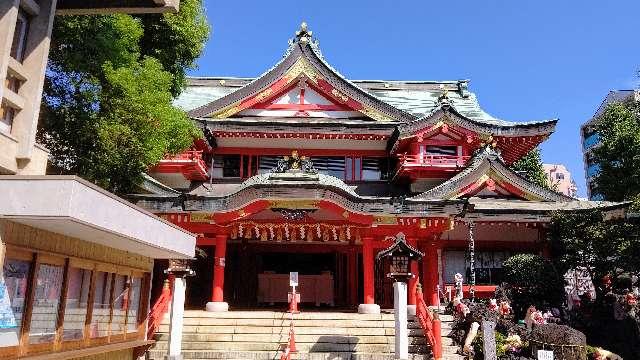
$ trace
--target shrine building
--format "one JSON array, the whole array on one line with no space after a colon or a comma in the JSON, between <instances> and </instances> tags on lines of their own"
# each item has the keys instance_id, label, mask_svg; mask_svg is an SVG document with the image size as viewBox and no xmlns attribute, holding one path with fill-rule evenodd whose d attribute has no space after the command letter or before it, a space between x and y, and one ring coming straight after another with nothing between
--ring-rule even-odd
<instances>
[{"instance_id":1,"label":"shrine building","mask_svg":"<svg viewBox=\"0 0 640 360\"><path fill-rule=\"evenodd\" d=\"M131 195L130 200L196 235L200 256L192 263L197 275L187 285L187 306L215 311L263 307L286 303L290 271L298 271L303 305L343 309L371 313L393 306L391 280L386 277L387 264L374 261L375 254L389 246L398 233L404 233L408 243L426 254L421 262L412 265L412 272L419 276L410 281L409 304L415 304L415 285L420 281L427 301L434 306L458 273L463 274L466 294L472 286L476 297L490 297L502 278L502 261L517 253L545 253L545 233L552 211L571 211L602 206L614 211L622 205L577 200L535 185L509 167L553 134L557 119L525 122L500 120L483 111L467 80L445 81L371 81L347 79L328 63L312 33L304 23L291 41L282 59L257 78L190 77L188 87L176 101L202 129L205 137L194 142L192 148L177 156L166 158L150 170L139 194Z\"/></svg>"}]
</instances>

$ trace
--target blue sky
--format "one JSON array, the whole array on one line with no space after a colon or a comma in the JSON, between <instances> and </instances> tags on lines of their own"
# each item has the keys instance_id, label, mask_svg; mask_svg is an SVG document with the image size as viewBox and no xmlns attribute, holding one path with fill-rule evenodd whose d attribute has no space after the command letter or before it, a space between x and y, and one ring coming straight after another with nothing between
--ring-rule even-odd
<instances>
[{"instance_id":1,"label":"blue sky","mask_svg":"<svg viewBox=\"0 0 640 360\"><path fill-rule=\"evenodd\" d=\"M520 121L560 118L557 130L542 147L544 162L567 164L579 187L579 195L586 195L579 132L579 125L591 116L609 90L638 87L636 72L640 67L640 44L637 33L640 22L640 0L495 1L462 0L454 1L345 1L221 1L205 0L208 18L212 26L211 38L192 75L255 77L279 60L287 46L287 42L304 19L319 41L325 58L346 77L353 79L418 80L440 80L471 79L470 89L477 94L482 107L493 115L507 120Z\"/></svg>"}]
</instances>

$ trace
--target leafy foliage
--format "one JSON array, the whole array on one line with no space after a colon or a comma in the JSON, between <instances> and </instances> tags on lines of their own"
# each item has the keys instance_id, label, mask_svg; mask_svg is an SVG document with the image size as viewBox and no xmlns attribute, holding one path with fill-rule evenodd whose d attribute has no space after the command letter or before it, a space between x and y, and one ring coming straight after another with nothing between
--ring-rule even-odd
<instances>
[{"instance_id":1,"label":"leafy foliage","mask_svg":"<svg viewBox=\"0 0 640 360\"><path fill-rule=\"evenodd\" d=\"M554 214L549 232L549 238L556 264L564 270L578 268L584 268L590 275L596 289L596 298L592 300L584 298L578 311L572 317L573 326L581 328L587 335L589 343L602 346L619 354L626 358L633 358L632 354L637 354L640 348L640 319L627 316L624 320L614 319L615 304L629 291L632 275L640 275L640 226L636 221L622 218L608 218L601 211L591 210L572 214ZM610 285L605 278L613 279Z\"/></svg>"},{"instance_id":2,"label":"leafy foliage","mask_svg":"<svg viewBox=\"0 0 640 360\"><path fill-rule=\"evenodd\" d=\"M635 222L619 218L605 218L605 214L598 210L590 210L574 214L558 213L553 215L550 228L548 234L556 264L563 273L568 269L581 268L586 269L593 279L597 293L602 287L602 280L607 274L615 278L619 275L625 273L640 275L640 226Z\"/></svg>"},{"instance_id":3,"label":"leafy foliage","mask_svg":"<svg viewBox=\"0 0 640 360\"><path fill-rule=\"evenodd\" d=\"M595 131L599 134L601 145L593 150L593 162L599 164L600 170L595 179L596 191L603 195L605 199L612 201L633 201L636 208L640 208L640 102L635 102L632 98L626 101L609 104L601 115L599 116Z\"/></svg>"},{"instance_id":4,"label":"leafy foliage","mask_svg":"<svg viewBox=\"0 0 640 360\"><path fill-rule=\"evenodd\" d=\"M519 254L511 257L503 263L504 288L510 295L512 301L511 305L517 318L523 318L527 308L531 305L541 308L545 308L556 307L560 308L564 300L564 280L550 261L538 255L530 254Z\"/></svg>"},{"instance_id":5,"label":"leafy foliage","mask_svg":"<svg viewBox=\"0 0 640 360\"><path fill-rule=\"evenodd\" d=\"M138 17L125 15L61 17L56 20L53 32L49 64L46 77L38 138L50 151L51 172L79 175L111 191L122 193L130 192L141 179L144 172L167 154L175 154L189 147L195 137L203 136L185 113L172 105L172 97L179 93L184 82L186 69L193 67L193 62L202 50L208 34L208 29L200 0L182 0L179 14L149 15Z\"/></svg>"},{"instance_id":6,"label":"leafy foliage","mask_svg":"<svg viewBox=\"0 0 640 360\"><path fill-rule=\"evenodd\" d=\"M527 179L533 183L538 185L544 188L551 189L544 170L539 149L535 148L523 157L511 165L511 169L515 171L522 172Z\"/></svg>"}]
</instances>

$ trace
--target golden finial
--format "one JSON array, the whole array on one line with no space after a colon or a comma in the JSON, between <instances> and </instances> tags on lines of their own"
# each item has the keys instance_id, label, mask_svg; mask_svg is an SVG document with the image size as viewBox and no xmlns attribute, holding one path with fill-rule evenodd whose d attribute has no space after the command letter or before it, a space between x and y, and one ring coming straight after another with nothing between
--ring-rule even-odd
<instances>
[{"instance_id":1,"label":"golden finial","mask_svg":"<svg viewBox=\"0 0 640 360\"><path fill-rule=\"evenodd\" d=\"M312 35L312 31L308 30L308 26L306 22L303 21L300 26L300 30L296 31L296 37L299 41L303 43L307 43L310 39Z\"/></svg>"}]
</instances>

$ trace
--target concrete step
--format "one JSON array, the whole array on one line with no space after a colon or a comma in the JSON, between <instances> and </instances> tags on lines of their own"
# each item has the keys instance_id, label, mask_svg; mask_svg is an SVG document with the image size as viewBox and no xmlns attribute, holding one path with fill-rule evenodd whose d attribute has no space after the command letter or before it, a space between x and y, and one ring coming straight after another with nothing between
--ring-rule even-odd
<instances>
[{"instance_id":1,"label":"concrete step","mask_svg":"<svg viewBox=\"0 0 640 360\"><path fill-rule=\"evenodd\" d=\"M250 311L218 313L212 313L201 311L187 311L184 320L182 345L184 358L189 360L210 359L223 359L230 360L243 359L254 360L279 359L285 344L288 340L291 320L290 314L270 311ZM294 315L296 342L298 351L292 358L303 360L345 359L354 360L393 360L395 327L393 314L370 314L311 312ZM409 317L409 352L415 355L411 359L428 359L430 351L419 325L413 317ZM157 342L149 353L152 359L164 359L167 350L168 330L168 320L160 326L155 338Z\"/></svg>"},{"instance_id":2,"label":"concrete step","mask_svg":"<svg viewBox=\"0 0 640 360\"><path fill-rule=\"evenodd\" d=\"M253 342L276 343L285 343L288 339L288 332L280 334L187 334L183 335L182 341L186 343L201 342ZM393 344L394 339L394 335L354 336L328 335L321 335L315 334L307 335L296 332L295 338L297 343L321 343L325 342L338 343L384 344ZM425 343L425 339L421 332L420 334L410 335L409 340L410 344L421 345ZM159 342L167 342L169 337L168 334L159 334L154 338ZM326 332L331 333L331 331Z\"/></svg>"},{"instance_id":3,"label":"concrete step","mask_svg":"<svg viewBox=\"0 0 640 360\"><path fill-rule=\"evenodd\" d=\"M281 327L229 326L185 326L183 329L184 336L194 335L221 334L243 334L266 335L277 334L275 335L288 334L289 330L289 326ZM295 333L302 335L337 335L360 336L391 336L395 335L395 329L387 327L349 328L343 327L303 327L295 325ZM422 329L418 327L409 328L409 335L414 336L422 336ZM169 330L168 326L166 327L161 327L157 333L159 335L167 334Z\"/></svg>"},{"instance_id":4,"label":"concrete step","mask_svg":"<svg viewBox=\"0 0 640 360\"><path fill-rule=\"evenodd\" d=\"M279 360L281 353L279 352L270 353L262 352L241 352L237 351L231 352L226 351L218 352L214 351L204 352L200 352L184 351L184 359L195 360ZM292 354L292 359L303 360L395 360L394 354L377 354L345 352L316 352L314 353L296 353ZM418 354L409 354L409 360L427 360L431 358L428 355ZM165 353L151 351L150 356L150 360L164 360ZM457 359L450 359L443 356L443 360L459 360ZM195 357L193 356L203 355L207 357Z\"/></svg>"}]
</instances>

